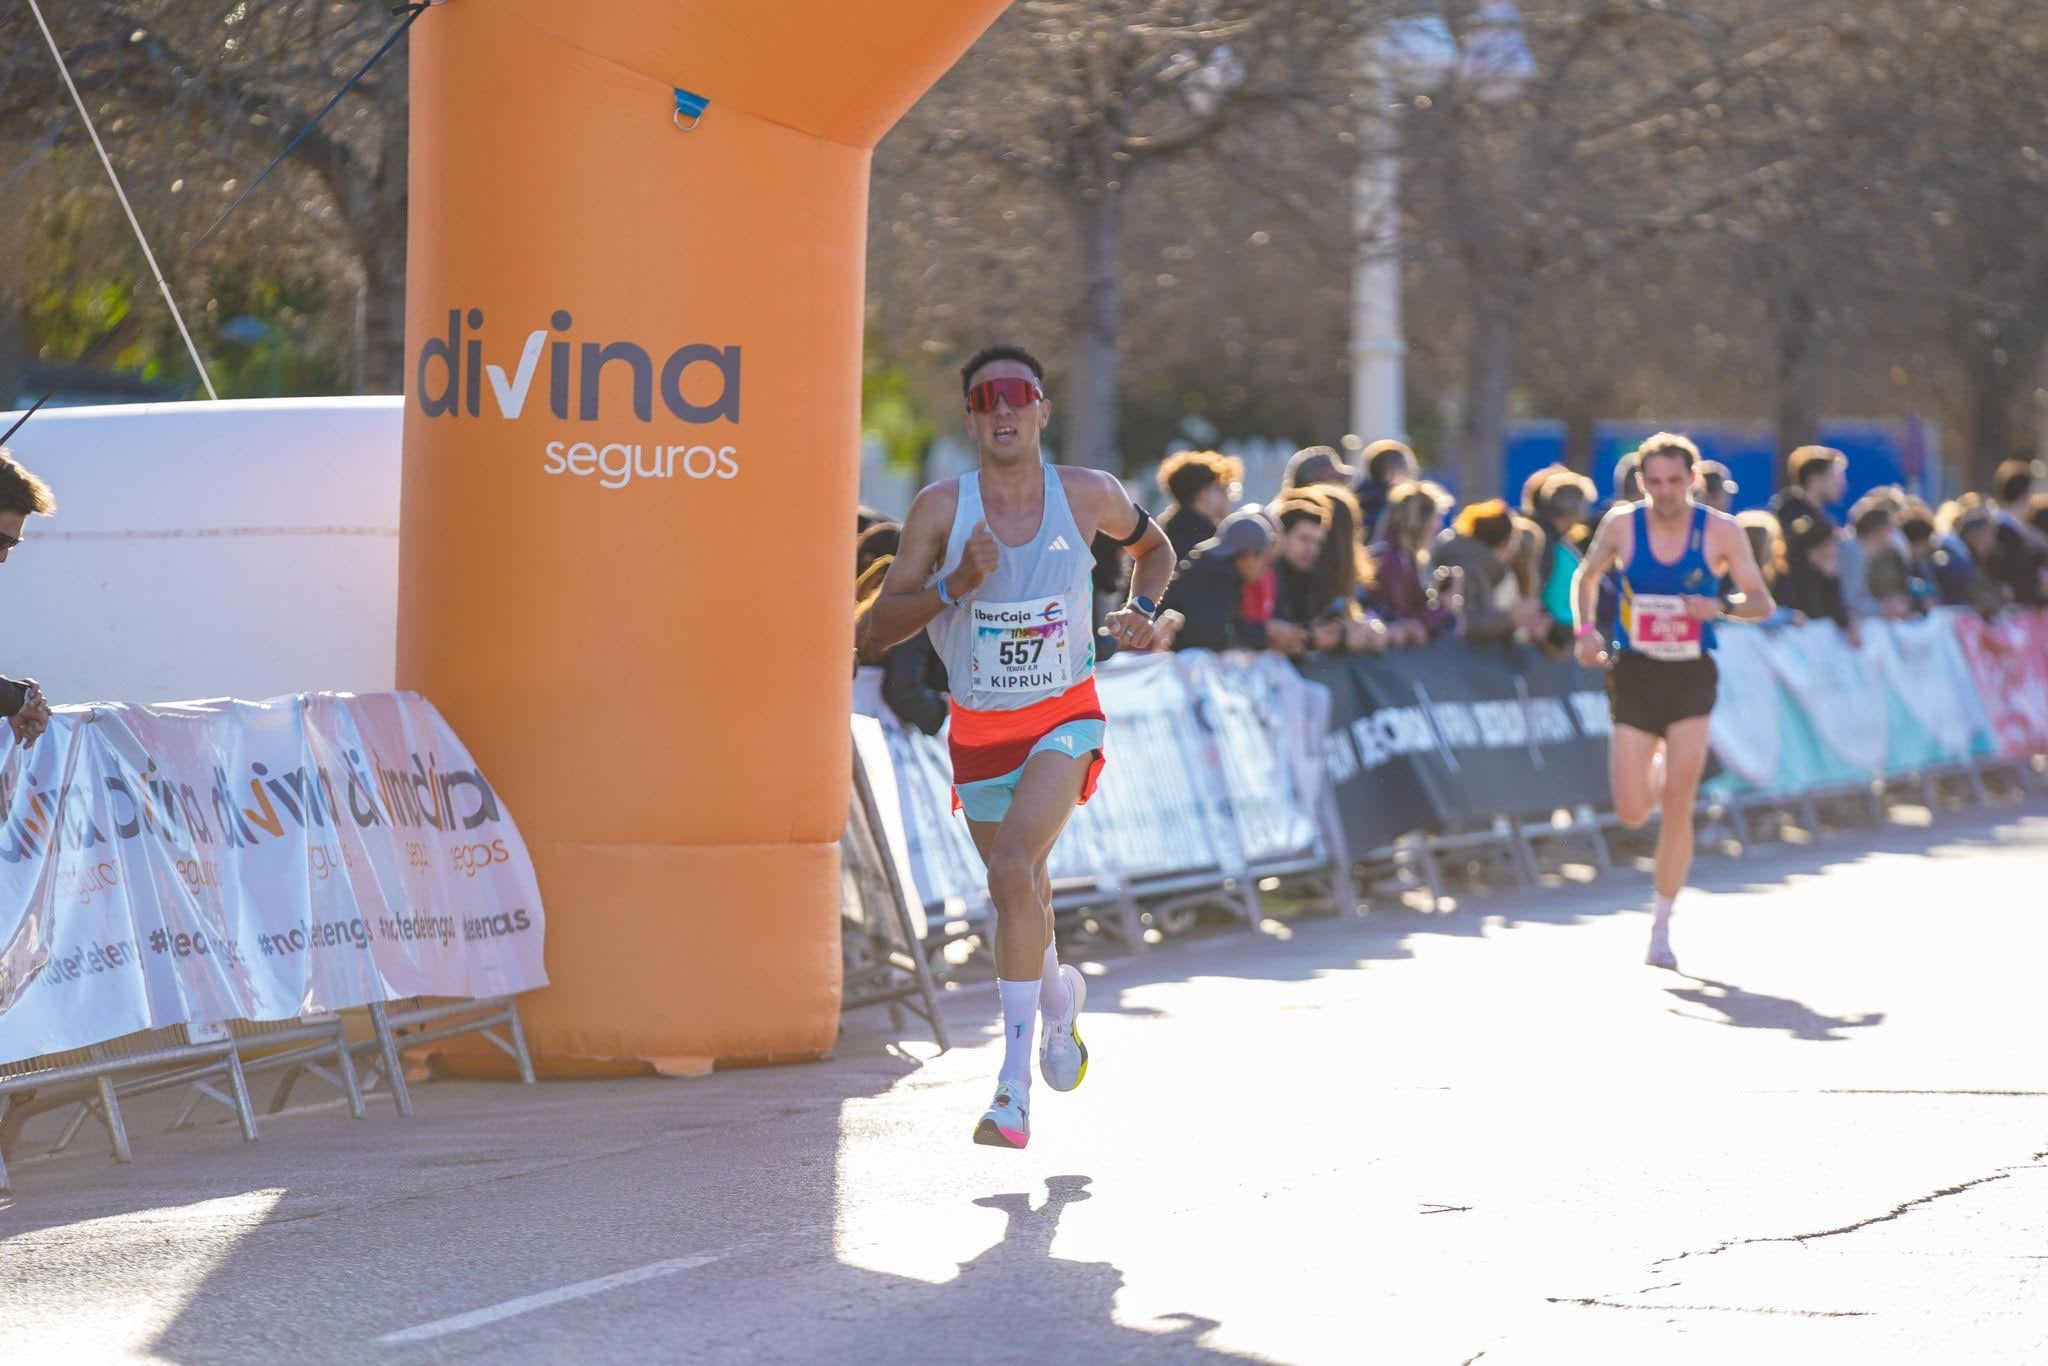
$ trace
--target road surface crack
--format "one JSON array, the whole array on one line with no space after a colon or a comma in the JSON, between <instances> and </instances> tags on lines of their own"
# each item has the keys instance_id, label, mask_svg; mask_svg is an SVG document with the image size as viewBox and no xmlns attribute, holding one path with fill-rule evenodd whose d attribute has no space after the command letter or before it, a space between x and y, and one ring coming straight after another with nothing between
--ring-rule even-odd
<instances>
[{"instance_id":1,"label":"road surface crack","mask_svg":"<svg viewBox=\"0 0 2048 1366\"><path fill-rule=\"evenodd\" d=\"M1732 1239L1704 1251L1685 1252L1650 1263L1653 1269L1696 1257L1714 1256L1737 1247L1775 1243L1805 1243L1821 1239L1843 1235L1899 1219L1913 1209L2008 1177L2013 1168L2006 1168L1988 1175L1943 1188L1904 1202L1885 1212L1831 1228L1796 1234Z\"/></svg>"},{"instance_id":2,"label":"road surface crack","mask_svg":"<svg viewBox=\"0 0 2048 1366\"><path fill-rule=\"evenodd\" d=\"M1631 1310L1669 1312L1716 1312L1811 1318L1874 1317L1872 1311L1811 1310L1719 1305L1675 1305L1659 1303L1635 1304L1589 1297L1548 1297L1547 1302L1585 1307L1600 1307Z\"/></svg>"}]
</instances>

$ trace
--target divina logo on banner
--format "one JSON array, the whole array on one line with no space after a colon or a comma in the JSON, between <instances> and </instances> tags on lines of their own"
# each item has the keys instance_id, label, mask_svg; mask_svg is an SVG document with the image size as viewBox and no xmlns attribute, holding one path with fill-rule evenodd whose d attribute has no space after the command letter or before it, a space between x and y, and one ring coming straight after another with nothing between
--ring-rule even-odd
<instances>
[{"instance_id":1,"label":"divina logo on banner","mask_svg":"<svg viewBox=\"0 0 2048 1366\"><path fill-rule=\"evenodd\" d=\"M629 398L633 419L653 425L657 394L668 418L693 426L740 421L741 347L694 343L678 346L661 358L633 341L588 341L569 337L575 322L568 310L554 310L547 327L530 330L511 366L485 360L488 346L502 359L510 359L487 335L483 309L448 309L445 336L431 336L420 346L411 397L426 418L498 417L515 422L525 414L544 375L547 411L556 421L595 425L615 416L619 398ZM738 446L705 441L694 432L669 441L653 428L618 440L618 433L565 434L545 443L542 467L544 474L595 478L602 489L623 489L636 479L734 480L741 470ZM612 369L613 413L606 414L606 369Z\"/></svg>"}]
</instances>

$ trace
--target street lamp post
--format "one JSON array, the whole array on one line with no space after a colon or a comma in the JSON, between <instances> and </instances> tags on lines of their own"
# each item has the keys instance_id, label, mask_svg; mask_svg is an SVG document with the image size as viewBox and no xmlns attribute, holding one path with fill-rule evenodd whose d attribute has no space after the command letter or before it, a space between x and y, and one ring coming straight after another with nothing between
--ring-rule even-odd
<instances>
[{"instance_id":1,"label":"street lamp post","mask_svg":"<svg viewBox=\"0 0 2048 1366\"><path fill-rule=\"evenodd\" d=\"M1471 82L1480 98L1503 99L1528 79L1532 66L1514 0L1483 0L1472 26L1456 34L1441 12L1419 14L1380 26L1364 38L1360 65L1373 102L1357 130L1360 153L1354 188L1354 248L1350 345L1352 431L1366 443L1385 436L1407 441L1400 221L1400 144L1397 108L1406 91L1434 91L1454 74Z\"/></svg>"}]
</instances>

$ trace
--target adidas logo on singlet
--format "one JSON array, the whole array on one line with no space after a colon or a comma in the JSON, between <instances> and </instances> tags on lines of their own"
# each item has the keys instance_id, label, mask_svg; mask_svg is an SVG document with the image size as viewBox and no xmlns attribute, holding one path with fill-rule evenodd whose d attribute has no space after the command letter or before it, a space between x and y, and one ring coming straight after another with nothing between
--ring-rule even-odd
<instances>
[{"instance_id":1,"label":"adidas logo on singlet","mask_svg":"<svg viewBox=\"0 0 2048 1366\"><path fill-rule=\"evenodd\" d=\"M1071 546L1067 543L1063 535L1056 536L1047 547L1048 551L1063 551L1070 550Z\"/></svg>"}]
</instances>

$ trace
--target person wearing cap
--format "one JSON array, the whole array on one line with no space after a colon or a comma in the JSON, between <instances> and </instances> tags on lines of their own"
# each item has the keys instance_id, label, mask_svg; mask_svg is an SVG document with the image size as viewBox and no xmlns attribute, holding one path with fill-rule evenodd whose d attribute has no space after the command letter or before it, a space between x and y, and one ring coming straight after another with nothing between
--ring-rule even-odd
<instances>
[{"instance_id":1,"label":"person wearing cap","mask_svg":"<svg viewBox=\"0 0 2048 1366\"><path fill-rule=\"evenodd\" d=\"M1355 481L1356 472L1342 462L1340 454L1332 447L1318 445L1298 450L1288 461L1283 477L1281 494L1321 484L1338 484L1348 487Z\"/></svg>"},{"instance_id":2,"label":"person wearing cap","mask_svg":"<svg viewBox=\"0 0 2048 1366\"><path fill-rule=\"evenodd\" d=\"M1732 514L1734 495L1739 492L1739 486L1734 480L1727 466L1718 461L1701 460L1695 471L1696 487L1695 494L1697 501L1717 511Z\"/></svg>"},{"instance_id":3,"label":"person wearing cap","mask_svg":"<svg viewBox=\"0 0 2048 1366\"><path fill-rule=\"evenodd\" d=\"M1265 625L1247 620L1243 608L1245 587L1261 579L1270 567L1274 542L1273 528L1257 508L1244 508L1225 517L1214 537L1198 545L1181 564L1162 602L1162 618L1173 612L1183 618L1170 638L1172 649L1263 649L1268 643Z\"/></svg>"}]
</instances>

